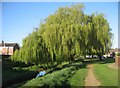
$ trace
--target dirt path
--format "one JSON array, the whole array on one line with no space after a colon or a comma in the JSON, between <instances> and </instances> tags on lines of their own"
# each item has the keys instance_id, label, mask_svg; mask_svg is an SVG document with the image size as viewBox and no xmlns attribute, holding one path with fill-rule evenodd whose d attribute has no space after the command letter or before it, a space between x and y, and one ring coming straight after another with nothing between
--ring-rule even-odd
<instances>
[{"instance_id":1,"label":"dirt path","mask_svg":"<svg viewBox=\"0 0 120 88\"><path fill-rule=\"evenodd\" d=\"M87 76L85 80L85 86L97 86L95 87L100 86L100 82L95 78L93 71L93 66L94 65L90 64L86 67L88 67L88 72Z\"/></svg>"}]
</instances>

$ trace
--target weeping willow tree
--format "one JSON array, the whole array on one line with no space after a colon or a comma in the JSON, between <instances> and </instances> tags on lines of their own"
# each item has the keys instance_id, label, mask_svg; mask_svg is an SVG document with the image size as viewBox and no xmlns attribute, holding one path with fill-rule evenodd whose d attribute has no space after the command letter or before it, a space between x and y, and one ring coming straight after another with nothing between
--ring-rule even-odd
<instances>
[{"instance_id":1,"label":"weeping willow tree","mask_svg":"<svg viewBox=\"0 0 120 88\"><path fill-rule=\"evenodd\" d=\"M112 33L111 33L109 25L103 14L94 14L90 15L84 14L83 9L84 11L84 5L82 4L77 4L70 7L59 8L56 12L45 19L43 23L40 24L40 27L37 28L23 40L23 45L19 51L17 49L15 52L13 56L12 55L12 60L25 62L26 63L30 63L39 64L43 63L56 62L60 63L64 61L71 61L75 60L76 55L77 57L84 56L88 54L96 54L100 55L105 53L111 46L111 39Z\"/></svg>"}]
</instances>

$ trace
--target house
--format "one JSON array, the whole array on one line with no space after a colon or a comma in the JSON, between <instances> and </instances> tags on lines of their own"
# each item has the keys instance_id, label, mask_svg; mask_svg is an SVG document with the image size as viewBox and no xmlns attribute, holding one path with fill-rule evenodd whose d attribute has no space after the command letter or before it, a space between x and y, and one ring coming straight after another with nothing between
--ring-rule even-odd
<instances>
[{"instance_id":1,"label":"house","mask_svg":"<svg viewBox=\"0 0 120 88\"><path fill-rule=\"evenodd\" d=\"M117 48L113 49L113 48L109 50L109 52L102 56L106 58L109 57L113 57L118 53L120 52L120 48Z\"/></svg>"},{"instance_id":2,"label":"house","mask_svg":"<svg viewBox=\"0 0 120 88\"><path fill-rule=\"evenodd\" d=\"M20 48L18 44L16 43L5 43L3 40L1 44L0 42L0 55L13 55L14 52L17 48L19 51Z\"/></svg>"},{"instance_id":3,"label":"house","mask_svg":"<svg viewBox=\"0 0 120 88\"><path fill-rule=\"evenodd\" d=\"M116 54L120 52L120 48L118 48L112 49L114 48L110 49L108 53L107 52L107 57L115 57Z\"/></svg>"},{"instance_id":4,"label":"house","mask_svg":"<svg viewBox=\"0 0 120 88\"><path fill-rule=\"evenodd\" d=\"M120 53L120 48L116 48L114 49L110 49L109 51L110 53L115 52L117 54L119 51Z\"/></svg>"},{"instance_id":5,"label":"house","mask_svg":"<svg viewBox=\"0 0 120 88\"><path fill-rule=\"evenodd\" d=\"M115 54L120 53L120 48L116 48L114 49L110 49L109 52L110 55L113 54L114 51Z\"/></svg>"}]
</instances>

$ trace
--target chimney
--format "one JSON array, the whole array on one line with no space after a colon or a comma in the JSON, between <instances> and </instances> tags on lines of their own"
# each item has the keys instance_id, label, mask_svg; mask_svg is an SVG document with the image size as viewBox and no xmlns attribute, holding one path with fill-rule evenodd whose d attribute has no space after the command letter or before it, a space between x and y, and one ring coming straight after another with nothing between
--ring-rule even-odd
<instances>
[{"instance_id":1,"label":"chimney","mask_svg":"<svg viewBox=\"0 0 120 88\"><path fill-rule=\"evenodd\" d=\"M2 46L5 46L5 44L3 40L2 41Z\"/></svg>"},{"instance_id":2,"label":"chimney","mask_svg":"<svg viewBox=\"0 0 120 88\"><path fill-rule=\"evenodd\" d=\"M2 39L2 46L4 46L4 41Z\"/></svg>"}]
</instances>

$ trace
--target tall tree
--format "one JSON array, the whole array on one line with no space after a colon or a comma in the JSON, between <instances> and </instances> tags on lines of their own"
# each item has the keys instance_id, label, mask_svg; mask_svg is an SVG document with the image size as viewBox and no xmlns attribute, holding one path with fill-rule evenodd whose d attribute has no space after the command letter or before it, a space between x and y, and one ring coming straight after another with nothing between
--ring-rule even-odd
<instances>
[{"instance_id":1,"label":"tall tree","mask_svg":"<svg viewBox=\"0 0 120 88\"><path fill-rule=\"evenodd\" d=\"M23 45L20 51L16 51L12 57L13 60L22 61L26 63L30 63L39 64L47 63L52 62L50 63L56 62L60 63L64 61L70 61L70 62L74 60L76 56L80 57L81 56L85 56L89 54L92 55L96 54L100 56L106 52L111 46L111 38L112 34L108 23L103 14L94 14L90 15L84 14L84 5L82 4L77 4L70 7L60 7L55 13L51 15L42 22L38 28L37 28L23 40Z\"/></svg>"}]
</instances>

